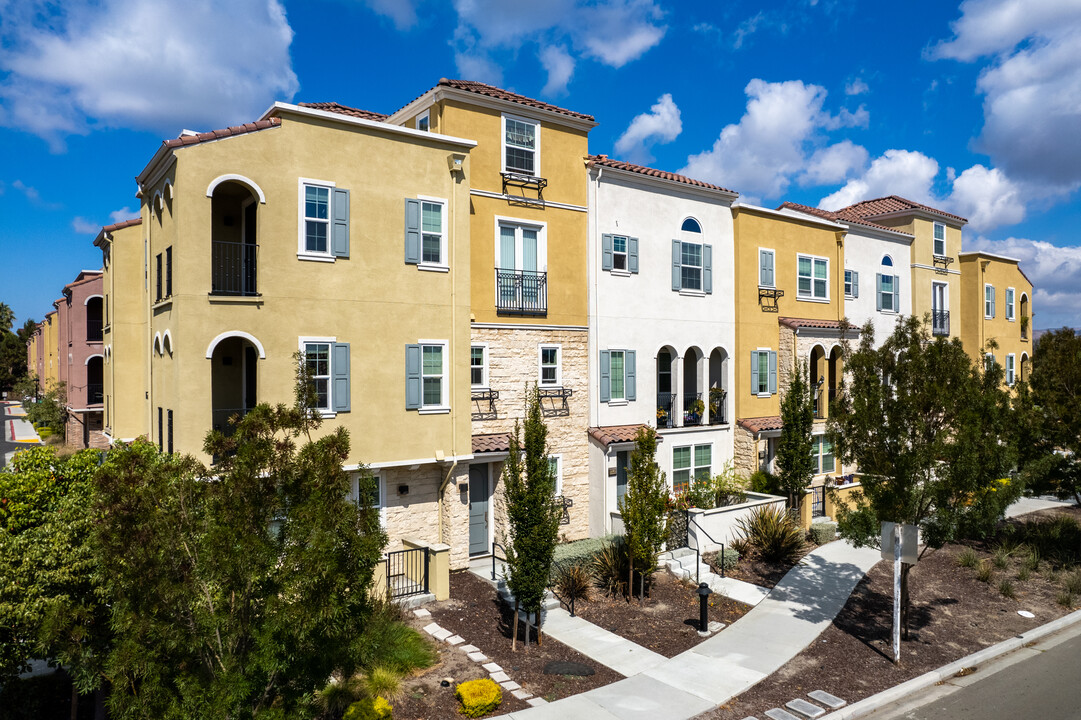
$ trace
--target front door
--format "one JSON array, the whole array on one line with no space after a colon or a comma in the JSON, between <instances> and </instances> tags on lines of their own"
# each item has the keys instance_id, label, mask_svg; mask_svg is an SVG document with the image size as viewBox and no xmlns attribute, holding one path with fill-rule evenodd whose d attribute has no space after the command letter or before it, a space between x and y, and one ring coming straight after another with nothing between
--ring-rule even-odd
<instances>
[{"instance_id":1,"label":"front door","mask_svg":"<svg viewBox=\"0 0 1081 720\"><path fill-rule=\"evenodd\" d=\"M469 484L469 551L471 555L485 554L489 553L489 521L488 517L489 501L489 464L470 465Z\"/></svg>"}]
</instances>

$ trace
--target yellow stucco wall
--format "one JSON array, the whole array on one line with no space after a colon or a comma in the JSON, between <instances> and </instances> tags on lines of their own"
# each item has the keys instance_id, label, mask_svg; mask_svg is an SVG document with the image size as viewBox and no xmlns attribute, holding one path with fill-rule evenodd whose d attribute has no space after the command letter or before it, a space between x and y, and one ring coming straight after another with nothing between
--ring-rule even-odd
<instances>
[{"instance_id":1,"label":"yellow stucco wall","mask_svg":"<svg viewBox=\"0 0 1081 720\"><path fill-rule=\"evenodd\" d=\"M470 453L470 418L468 381L469 346L468 177L448 171L448 153L468 153L468 149L433 136L429 139L404 138L402 134L285 113L281 127L179 149L167 177L173 181L175 197L162 211L150 214L149 197L164 185L165 176L144 194L143 218L149 237L149 258L173 245L173 298L152 310L150 335L171 331L173 354L152 355L150 413L156 422L156 408L173 409L175 448L198 455L212 417L212 361L206 358L208 346L222 333L245 332L258 340L267 356L257 362L257 401L292 403L295 354L301 337L332 337L350 344L351 410L326 421L323 431L341 425L351 431L352 453L346 464L395 461ZM259 298L211 297L212 255L212 199L205 196L210 183L223 174L242 175L263 190L267 202L256 205ZM300 178L327 181L350 190L350 257L324 263L298 259ZM404 200L422 195L447 200L449 272L426 272L404 262ZM405 410L405 345L421 340L447 340L450 413L427 415Z\"/></svg>"},{"instance_id":2,"label":"yellow stucco wall","mask_svg":"<svg viewBox=\"0 0 1081 720\"><path fill-rule=\"evenodd\" d=\"M106 239L109 259L103 263L103 286L108 310L103 337L109 353L104 363L104 392L108 409L105 419L105 430L113 439L130 440L149 433L146 391L146 380L149 346L146 295L143 264L143 228L139 224L114 231Z\"/></svg>"},{"instance_id":3,"label":"yellow stucco wall","mask_svg":"<svg viewBox=\"0 0 1081 720\"><path fill-rule=\"evenodd\" d=\"M58 315L55 311L48 314L42 324L42 331L44 347L44 364L42 380L44 389L48 390L59 382L59 364L60 360L59 347L59 324Z\"/></svg>"},{"instance_id":4,"label":"yellow stucco wall","mask_svg":"<svg viewBox=\"0 0 1081 720\"><path fill-rule=\"evenodd\" d=\"M983 253L965 253L961 258L961 302L963 330L962 341L967 352L976 360L980 360L989 341L994 340L999 347L992 351L998 363L1005 369L1008 355L1014 354L1016 378L1022 378L1022 357L1032 359L1032 286L1021 272L1016 262ZM995 317L985 318L984 295L986 283L995 287ZM1007 319L1006 304L1008 287L1015 290L1014 320ZM1022 305L1027 307L1029 319L1026 338L1022 337Z\"/></svg>"},{"instance_id":5,"label":"yellow stucco wall","mask_svg":"<svg viewBox=\"0 0 1081 720\"><path fill-rule=\"evenodd\" d=\"M750 389L751 378L750 353L761 348L779 351L779 318L786 317L837 321L843 318L843 236L839 230L794 217L764 212L751 208L734 208L736 312L736 336L735 409L737 418L776 416L780 411L780 392L767 398L752 395ZM829 258L829 302L797 300L797 257L798 253ZM785 293L777 302L777 312L765 311L759 301L759 248L774 250L775 256L775 285ZM778 392L780 390L780 378L791 369L785 368L779 355L778 360Z\"/></svg>"}]
</instances>

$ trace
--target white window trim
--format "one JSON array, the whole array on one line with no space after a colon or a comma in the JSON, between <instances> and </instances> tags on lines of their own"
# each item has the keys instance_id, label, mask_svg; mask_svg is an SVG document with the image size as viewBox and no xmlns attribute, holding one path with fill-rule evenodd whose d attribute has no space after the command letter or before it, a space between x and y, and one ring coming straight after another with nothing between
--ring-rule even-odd
<instances>
[{"instance_id":1,"label":"white window trim","mask_svg":"<svg viewBox=\"0 0 1081 720\"><path fill-rule=\"evenodd\" d=\"M490 364L489 347L488 343L471 343L470 360L470 369L471 389L485 390L490 388L490 378L489 374ZM484 353L484 362L482 368L483 377L482 378L482 384L478 385L472 383L472 348L482 348Z\"/></svg>"},{"instance_id":2,"label":"white window trim","mask_svg":"<svg viewBox=\"0 0 1081 720\"><path fill-rule=\"evenodd\" d=\"M616 352L622 353L624 358L623 375L623 397L617 398L612 395L611 390L611 361L609 367L609 379L610 383L609 406L618 406L627 405L629 402L626 397L626 357L627 349L622 347L618 348L611 348L607 348L609 355L611 359L611 353Z\"/></svg>"},{"instance_id":3,"label":"white window trim","mask_svg":"<svg viewBox=\"0 0 1081 720\"><path fill-rule=\"evenodd\" d=\"M327 397L328 409L319 409L320 415L324 418L332 418L336 417L336 413L333 409L334 405L333 390L334 378L333 359L334 351L333 346L337 342L336 337L320 336L300 336L298 340L299 351L305 356L305 345L309 343L316 343L329 344L328 355Z\"/></svg>"},{"instance_id":4,"label":"white window trim","mask_svg":"<svg viewBox=\"0 0 1081 720\"><path fill-rule=\"evenodd\" d=\"M709 474L711 478L713 474L714 458L713 447L714 443L710 442L704 443L694 443L690 445L673 446L670 460L671 480L669 484L669 490L675 493L675 474L677 470L674 465L675 451L681 449L690 448L690 464L688 468L680 468L681 471L685 469L689 472L688 481L688 489L693 485L697 471L700 467L696 465L696 452L699 447L710 447L710 453Z\"/></svg>"},{"instance_id":5,"label":"white window trim","mask_svg":"<svg viewBox=\"0 0 1081 720\"><path fill-rule=\"evenodd\" d=\"M562 387L562 362L563 356L561 344L549 343L542 343L538 345L537 366L537 381L539 387ZM543 350L555 348L557 352L556 373L556 379L555 383L543 383L542 378L543 364L542 366Z\"/></svg>"},{"instance_id":6,"label":"white window trim","mask_svg":"<svg viewBox=\"0 0 1081 720\"><path fill-rule=\"evenodd\" d=\"M1008 353L1006 357L1007 360L1005 370L1005 379L1008 386L1012 387L1016 382L1016 358L1015 353Z\"/></svg>"},{"instance_id":7,"label":"white window trim","mask_svg":"<svg viewBox=\"0 0 1081 720\"><path fill-rule=\"evenodd\" d=\"M943 299L944 307L937 309L941 311L949 312L949 283L937 281L931 281L931 298L932 310L935 310L934 301L936 288L940 286L944 289L943 294Z\"/></svg>"},{"instance_id":8,"label":"white window trim","mask_svg":"<svg viewBox=\"0 0 1081 720\"><path fill-rule=\"evenodd\" d=\"M797 281L796 285L797 295L797 301L828 303L830 302L830 267L829 258L821 256L816 256L803 253L797 253ZM802 258L807 258L811 260L811 273L810 277L811 287L811 291L809 295L801 295L799 288L799 260ZM826 267L826 276L825 280L826 294L825 298L814 296L814 284L816 280L814 273L815 261L825 261ZM775 280L776 278L776 265L775 267Z\"/></svg>"},{"instance_id":9,"label":"white window trim","mask_svg":"<svg viewBox=\"0 0 1081 720\"><path fill-rule=\"evenodd\" d=\"M501 172L522 173L518 170L508 170L506 163L506 120L509 119L533 125L535 126L534 168L532 177L542 177L540 160L541 158L541 122L534 119L512 114L503 113L501 117L501 135L500 150Z\"/></svg>"},{"instance_id":10,"label":"white window trim","mask_svg":"<svg viewBox=\"0 0 1081 720\"><path fill-rule=\"evenodd\" d=\"M855 299L855 295L851 293L849 289L843 289L844 297L847 299ZM843 271L844 275L857 272L846 267ZM843 285L847 288L853 284L847 279L845 279Z\"/></svg>"},{"instance_id":11,"label":"white window trim","mask_svg":"<svg viewBox=\"0 0 1081 720\"><path fill-rule=\"evenodd\" d=\"M766 380L765 384L766 388L766 392L757 392L755 397L762 398L771 398L773 393L769 393L769 368L768 353L773 352L771 348L758 347L754 350L759 353L763 352L767 353L766 374ZM761 385L761 373L759 373L760 379L760 387Z\"/></svg>"},{"instance_id":12,"label":"white window trim","mask_svg":"<svg viewBox=\"0 0 1081 720\"><path fill-rule=\"evenodd\" d=\"M420 113L416 116L415 125L415 129L422 132L431 132L430 119L430 112L431 108L429 108ZM422 119L429 121L427 130L421 130L419 126Z\"/></svg>"},{"instance_id":13,"label":"white window trim","mask_svg":"<svg viewBox=\"0 0 1081 720\"><path fill-rule=\"evenodd\" d=\"M1016 322L1016 289L1012 287L1007 287L1005 307L1006 319L1010 322ZM1012 303L1010 300L1011 296L1013 299Z\"/></svg>"},{"instance_id":14,"label":"white window trim","mask_svg":"<svg viewBox=\"0 0 1081 720\"><path fill-rule=\"evenodd\" d=\"M616 275L630 275L629 264L629 236L618 234L612 234L612 268L609 272ZM625 250L622 253L615 250L615 238L623 238ZM624 268L618 268L615 265L615 259L618 254L624 256Z\"/></svg>"},{"instance_id":15,"label":"white window trim","mask_svg":"<svg viewBox=\"0 0 1081 720\"><path fill-rule=\"evenodd\" d=\"M380 501L378 505L379 518L381 527L386 528L387 505L386 486L386 479L384 471L380 470L373 472L378 488ZM350 474L350 495L353 502L359 505L359 473L354 472Z\"/></svg>"},{"instance_id":16,"label":"white window trim","mask_svg":"<svg viewBox=\"0 0 1081 720\"><path fill-rule=\"evenodd\" d=\"M836 453L836 448L831 442L831 455L833 458L834 469L826 471L822 469L822 460L823 456L822 452L821 443L824 440L828 442L828 438L825 435L820 434L812 436L812 451L815 462L815 476L828 474L837 472L838 464L838 459Z\"/></svg>"},{"instance_id":17,"label":"white window trim","mask_svg":"<svg viewBox=\"0 0 1081 720\"><path fill-rule=\"evenodd\" d=\"M538 232L538 272L547 272L547 222L497 215L494 219L493 231L495 247L495 268L501 268L500 226L509 226L535 228ZM515 270L521 270L522 248L522 238L516 231L515 264Z\"/></svg>"},{"instance_id":18,"label":"white window trim","mask_svg":"<svg viewBox=\"0 0 1081 720\"><path fill-rule=\"evenodd\" d=\"M563 495L563 457L562 453L551 453L546 456L550 459L555 459L557 462L557 468L555 490L554 496L558 497Z\"/></svg>"},{"instance_id":19,"label":"white window trim","mask_svg":"<svg viewBox=\"0 0 1081 720\"><path fill-rule=\"evenodd\" d=\"M298 259L322 262L336 262L332 250L333 236L333 190L336 186L336 182L308 178L298 177L298 203L297 207L298 225L298 248L297 255ZM305 236L305 186L325 187L330 191L328 195L327 250L323 252L308 251L306 247Z\"/></svg>"},{"instance_id":20,"label":"white window trim","mask_svg":"<svg viewBox=\"0 0 1081 720\"><path fill-rule=\"evenodd\" d=\"M441 263L423 262L423 206L421 210L421 261L418 265L418 269L433 271L449 271L449 266L447 236L448 215L449 204L447 199L422 195L417 195L417 200L441 205L442 209L440 215L441 219L440 242L440 251Z\"/></svg>"},{"instance_id":21,"label":"white window trim","mask_svg":"<svg viewBox=\"0 0 1081 720\"><path fill-rule=\"evenodd\" d=\"M983 300L984 308L984 319L993 319L993 313L995 301L993 297L994 293L994 285L990 283L984 283L984 296ZM991 302L992 313L988 314L988 303ZM988 299L988 289L991 289L992 293L992 298Z\"/></svg>"},{"instance_id":22,"label":"white window trim","mask_svg":"<svg viewBox=\"0 0 1081 720\"><path fill-rule=\"evenodd\" d=\"M900 281L900 275L895 275L891 273L880 272L883 268L894 268L894 265L880 265L880 271L878 274L885 278L890 278L892 289L888 292L878 290L876 281L876 295L881 296L890 295L890 304L887 308L881 301L881 297L876 297L876 304L883 304L882 310L877 310L877 313L893 315L898 315L900 311L892 309L896 303L896 296L898 293Z\"/></svg>"},{"instance_id":23,"label":"white window trim","mask_svg":"<svg viewBox=\"0 0 1081 720\"><path fill-rule=\"evenodd\" d=\"M937 222L933 222L932 233L932 252L935 257L946 257L947 248L946 225L943 223ZM935 252L935 228L942 227L943 231L943 236L942 240L943 252L941 253Z\"/></svg>"},{"instance_id":24,"label":"white window trim","mask_svg":"<svg viewBox=\"0 0 1081 720\"><path fill-rule=\"evenodd\" d=\"M705 274L705 244L703 234L686 231L681 230L680 251L680 294L690 296L705 296L704 286ZM699 289L682 287L682 269L685 267L692 268L696 267L699 273ZM687 245L697 245L699 249L700 264L697 266L685 265L683 262L683 248ZM693 239L682 239L687 236L692 236Z\"/></svg>"},{"instance_id":25,"label":"white window trim","mask_svg":"<svg viewBox=\"0 0 1081 720\"><path fill-rule=\"evenodd\" d=\"M776 288L776 277L777 273L776 256L776 251L771 248L766 248L758 247L758 262L757 266L758 278L758 287L763 288ZM761 282L762 261L761 260L763 253L769 253L773 258L773 285L763 285Z\"/></svg>"},{"instance_id":26,"label":"white window trim","mask_svg":"<svg viewBox=\"0 0 1081 720\"><path fill-rule=\"evenodd\" d=\"M450 363L449 352L449 341L445 339L421 339L416 342L421 348L421 405L418 410L419 414L442 414L449 413L451 409L449 403L449 386L448 371ZM423 365L423 346L442 346L443 367L441 376L441 400L438 406L424 404L424 393L423 382L424 378Z\"/></svg>"}]
</instances>

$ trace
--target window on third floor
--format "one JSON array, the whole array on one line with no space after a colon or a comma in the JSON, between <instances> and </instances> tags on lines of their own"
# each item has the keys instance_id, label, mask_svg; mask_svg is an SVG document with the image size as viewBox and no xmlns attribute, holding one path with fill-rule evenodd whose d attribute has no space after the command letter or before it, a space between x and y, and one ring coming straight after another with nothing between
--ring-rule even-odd
<instances>
[{"instance_id":1,"label":"window on third floor","mask_svg":"<svg viewBox=\"0 0 1081 720\"><path fill-rule=\"evenodd\" d=\"M530 176L538 176L540 172L539 153L539 123L527 119L503 115L503 127L504 171Z\"/></svg>"},{"instance_id":2,"label":"window on third floor","mask_svg":"<svg viewBox=\"0 0 1081 720\"><path fill-rule=\"evenodd\" d=\"M935 256L946 256L946 228L943 223L935 222L933 225L933 252Z\"/></svg>"}]
</instances>

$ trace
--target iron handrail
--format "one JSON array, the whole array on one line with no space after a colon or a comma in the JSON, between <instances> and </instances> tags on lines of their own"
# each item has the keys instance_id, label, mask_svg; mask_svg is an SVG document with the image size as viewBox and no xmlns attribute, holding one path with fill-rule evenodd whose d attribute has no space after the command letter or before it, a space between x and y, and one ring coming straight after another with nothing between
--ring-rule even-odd
<instances>
[{"instance_id":1,"label":"iron handrail","mask_svg":"<svg viewBox=\"0 0 1081 720\"><path fill-rule=\"evenodd\" d=\"M720 563L721 577L725 578L725 569L724 565L725 547L724 543L719 543L698 523L693 519L688 509L687 514L688 525L692 523L713 543L720 545ZM696 554L696 582L700 582L700 568L701 564L700 555L700 544L696 536L695 550Z\"/></svg>"},{"instance_id":2,"label":"iron handrail","mask_svg":"<svg viewBox=\"0 0 1081 720\"><path fill-rule=\"evenodd\" d=\"M496 581L496 563L497 557L495 551L496 547L503 551L503 556L502 560L506 563L506 548L499 544L500 543L493 542L492 547L492 565L491 578L493 582Z\"/></svg>"}]
</instances>

